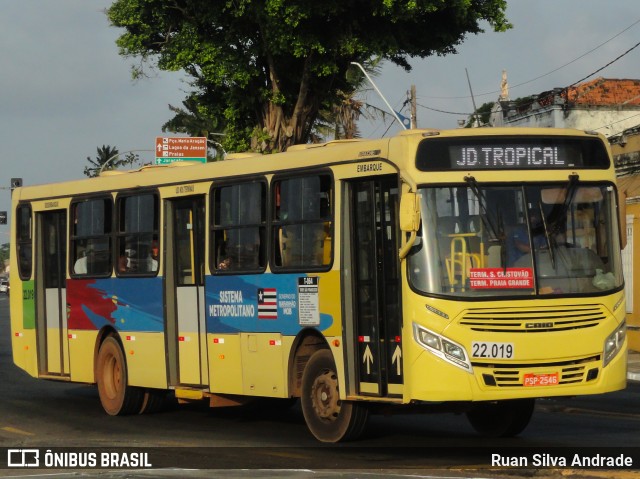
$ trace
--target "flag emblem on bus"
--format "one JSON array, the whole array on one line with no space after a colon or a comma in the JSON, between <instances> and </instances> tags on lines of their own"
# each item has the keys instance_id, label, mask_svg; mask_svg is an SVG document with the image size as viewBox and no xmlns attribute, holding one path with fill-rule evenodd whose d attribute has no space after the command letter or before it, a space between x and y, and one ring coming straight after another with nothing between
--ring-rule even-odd
<instances>
[{"instance_id":1,"label":"flag emblem on bus","mask_svg":"<svg viewBox=\"0 0 640 479\"><path fill-rule=\"evenodd\" d=\"M258 288L258 319L277 319L277 290L274 288Z\"/></svg>"}]
</instances>

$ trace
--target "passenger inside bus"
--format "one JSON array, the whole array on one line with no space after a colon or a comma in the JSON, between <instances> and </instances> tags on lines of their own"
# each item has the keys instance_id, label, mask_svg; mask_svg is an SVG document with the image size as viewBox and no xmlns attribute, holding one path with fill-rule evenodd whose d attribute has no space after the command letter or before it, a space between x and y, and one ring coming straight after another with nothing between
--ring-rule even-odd
<instances>
[{"instance_id":1,"label":"passenger inside bus","mask_svg":"<svg viewBox=\"0 0 640 479\"><path fill-rule=\"evenodd\" d=\"M76 260L74 266L74 273L77 274L87 274L87 258L84 254Z\"/></svg>"},{"instance_id":2,"label":"passenger inside bus","mask_svg":"<svg viewBox=\"0 0 640 479\"><path fill-rule=\"evenodd\" d=\"M531 253L531 244L529 236L529 231L525 221L512 227L509 232L506 243L507 265L514 265L518 259L527 254ZM533 209L529 215L529 220L533 234L533 239L534 249L538 250L546 246L546 242L543 231L544 226L541 221L539 213Z\"/></svg>"},{"instance_id":3,"label":"passenger inside bus","mask_svg":"<svg viewBox=\"0 0 640 479\"><path fill-rule=\"evenodd\" d=\"M147 260L148 268L148 272L157 272L158 268L159 248L157 240L153 240L151 244L150 255Z\"/></svg>"},{"instance_id":4,"label":"passenger inside bus","mask_svg":"<svg viewBox=\"0 0 640 479\"><path fill-rule=\"evenodd\" d=\"M127 267L128 261L126 256L124 255L120 255L118 259L118 272L120 273L127 272L128 268Z\"/></svg>"}]
</instances>

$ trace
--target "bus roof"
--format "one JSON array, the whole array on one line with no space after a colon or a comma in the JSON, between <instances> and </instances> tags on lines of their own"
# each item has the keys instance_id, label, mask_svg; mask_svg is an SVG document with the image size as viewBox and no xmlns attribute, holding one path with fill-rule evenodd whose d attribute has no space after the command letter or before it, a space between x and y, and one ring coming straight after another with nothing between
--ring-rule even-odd
<instances>
[{"instance_id":1,"label":"bus roof","mask_svg":"<svg viewBox=\"0 0 640 479\"><path fill-rule=\"evenodd\" d=\"M599 136L606 144L606 139L600 134L578 130L546 128L475 128L447 130L427 129L404 130L391 138L340 140L317 144L294 145L285 152L266 155L251 153L232 153L223 161L206 163L192 162L176 162L164 165L147 165L135 170L107 170L97 177L47 184L21 187L14 190L14 200L73 196L98 191L109 191L175 184L219 178L230 178L254 174L275 174L284 170L319 168L334 164L388 159L390 150L394 152L393 162L400 170L415 171L415 155L398 154L404 151L415 152L419 142L426 138L446 137L507 136L529 135L560 136L564 135L579 136Z\"/></svg>"}]
</instances>

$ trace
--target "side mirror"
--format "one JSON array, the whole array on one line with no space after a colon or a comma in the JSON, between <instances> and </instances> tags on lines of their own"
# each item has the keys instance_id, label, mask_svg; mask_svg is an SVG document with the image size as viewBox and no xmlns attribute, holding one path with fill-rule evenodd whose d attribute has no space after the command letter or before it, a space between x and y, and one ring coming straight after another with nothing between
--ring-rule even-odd
<instances>
[{"instance_id":1,"label":"side mirror","mask_svg":"<svg viewBox=\"0 0 640 479\"><path fill-rule=\"evenodd\" d=\"M419 199L418 195L415 193L406 192L401 196L399 216L400 229L404 232L417 232L420 227L420 210L418 201Z\"/></svg>"},{"instance_id":2,"label":"side mirror","mask_svg":"<svg viewBox=\"0 0 640 479\"><path fill-rule=\"evenodd\" d=\"M399 259L404 259L415 242L420 225L420 213L419 196L415 193L407 192L402 194L400 202L399 220L401 232L410 233L409 239L403 240L403 245L399 252Z\"/></svg>"},{"instance_id":3,"label":"side mirror","mask_svg":"<svg viewBox=\"0 0 640 479\"><path fill-rule=\"evenodd\" d=\"M626 203L627 197L626 192L621 189L618 189L618 216L620 227L620 237L621 249L625 248L627 244L627 226Z\"/></svg>"}]
</instances>

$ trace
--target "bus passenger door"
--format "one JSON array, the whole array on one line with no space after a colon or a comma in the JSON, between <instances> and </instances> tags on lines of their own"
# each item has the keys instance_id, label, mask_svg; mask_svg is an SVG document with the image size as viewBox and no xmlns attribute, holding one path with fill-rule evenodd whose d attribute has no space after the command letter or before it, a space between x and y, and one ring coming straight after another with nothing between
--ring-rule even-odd
<instances>
[{"instance_id":1,"label":"bus passenger door","mask_svg":"<svg viewBox=\"0 0 640 479\"><path fill-rule=\"evenodd\" d=\"M170 384L199 387L208 384L206 337L204 282L205 228L205 196L194 196L185 198L170 200L166 203L166 271L167 331L166 335Z\"/></svg>"},{"instance_id":2,"label":"bus passenger door","mask_svg":"<svg viewBox=\"0 0 640 479\"><path fill-rule=\"evenodd\" d=\"M346 342L353 351L349 354L351 367L347 373L350 377L351 392L362 395L381 396L402 396L403 372L402 368L401 319L398 247L398 178L394 175L376 177L347 183L345 187L345 204L343 229L345 250L344 265L346 273L344 294L351 297L345 297L345 318Z\"/></svg>"},{"instance_id":3,"label":"bus passenger door","mask_svg":"<svg viewBox=\"0 0 640 479\"><path fill-rule=\"evenodd\" d=\"M41 375L65 376L69 374L69 363L66 300L66 262L67 216L65 210L56 210L37 214L37 253L35 277L36 287L36 320L38 347L39 371Z\"/></svg>"}]
</instances>

